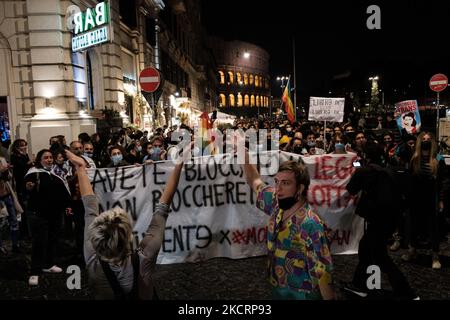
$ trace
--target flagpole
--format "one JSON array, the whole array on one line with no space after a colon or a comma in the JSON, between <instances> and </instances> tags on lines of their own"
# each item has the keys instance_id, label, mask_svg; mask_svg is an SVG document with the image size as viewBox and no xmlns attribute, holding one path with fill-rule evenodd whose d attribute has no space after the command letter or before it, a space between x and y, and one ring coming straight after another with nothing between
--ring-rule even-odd
<instances>
[{"instance_id":1,"label":"flagpole","mask_svg":"<svg viewBox=\"0 0 450 320\"><path fill-rule=\"evenodd\" d=\"M294 107L295 117L295 121L297 121L297 97L296 90L297 92L296 84L297 86L296 77L296 55L295 36L293 36L293 72L294 90Z\"/></svg>"}]
</instances>

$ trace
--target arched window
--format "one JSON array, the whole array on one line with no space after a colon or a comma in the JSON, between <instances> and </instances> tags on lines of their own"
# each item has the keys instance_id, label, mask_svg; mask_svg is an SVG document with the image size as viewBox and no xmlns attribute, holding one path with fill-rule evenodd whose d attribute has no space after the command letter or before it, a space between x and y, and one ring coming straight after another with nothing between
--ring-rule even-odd
<instances>
[{"instance_id":1,"label":"arched window","mask_svg":"<svg viewBox=\"0 0 450 320\"><path fill-rule=\"evenodd\" d=\"M229 97L229 105L232 107L236 106L235 105L235 96L232 94L230 94Z\"/></svg>"},{"instance_id":2,"label":"arched window","mask_svg":"<svg viewBox=\"0 0 450 320\"><path fill-rule=\"evenodd\" d=\"M244 106L248 107L249 105L249 95L246 94L244 97Z\"/></svg>"},{"instance_id":3,"label":"arched window","mask_svg":"<svg viewBox=\"0 0 450 320\"><path fill-rule=\"evenodd\" d=\"M241 94L242 93L238 93L237 100L237 105L238 107L242 107L243 105L243 98Z\"/></svg>"},{"instance_id":4,"label":"arched window","mask_svg":"<svg viewBox=\"0 0 450 320\"><path fill-rule=\"evenodd\" d=\"M230 84L234 84L234 76L233 72L229 71L228 73L229 77L229 82Z\"/></svg>"},{"instance_id":5,"label":"arched window","mask_svg":"<svg viewBox=\"0 0 450 320\"><path fill-rule=\"evenodd\" d=\"M265 97L265 107L268 107L269 105L269 98L267 97Z\"/></svg>"},{"instance_id":6,"label":"arched window","mask_svg":"<svg viewBox=\"0 0 450 320\"><path fill-rule=\"evenodd\" d=\"M256 96L256 106L259 107L260 107L260 96Z\"/></svg>"},{"instance_id":7,"label":"arched window","mask_svg":"<svg viewBox=\"0 0 450 320\"><path fill-rule=\"evenodd\" d=\"M260 77L259 76L255 76L255 86L258 87L260 86Z\"/></svg>"},{"instance_id":8,"label":"arched window","mask_svg":"<svg viewBox=\"0 0 450 320\"><path fill-rule=\"evenodd\" d=\"M248 74L244 73L244 85L246 85L247 87L248 83Z\"/></svg>"},{"instance_id":9,"label":"arched window","mask_svg":"<svg viewBox=\"0 0 450 320\"><path fill-rule=\"evenodd\" d=\"M236 80L238 85L242 85L243 84L242 80L242 76L241 73L237 72L236 75Z\"/></svg>"},{"instance_id":10,"label":"arched window","mask_svg":"<svg viewBox=\"0 0 450 320\"><path fill-rule=\"evenodd\" d=\"M225 84L225 75L223 71L219 71L220 79L220 84Z\"/></svg>"},{"instance_id":11,"label":"arched window","mask_svg":"<svg viewBox=\"0 0 450 320\"><path fill-rule=\"evenodd\" d=\"M226 105L226 96L224 94L220 94L219 98L220 96L219 104L221 107L225 107Z\"/></svg>"},{"instance_id":12,"label":"arched window","mask_svg":"<svg viewBox=\"0 0 450 320\"><path fill-rule=\"evenodd\" d=\"M249 84L252 85L254 84L254 76L251 74L250 73L249 80Z\"/></svg>"},{"instance_id":13,"label":"arched window","mask_svg":"<svg viewBox=\"0 0 450 320\"><path fill-rule=\"evenodd\" d=\"M253 95L251 95L250 100L250 106L253 107L255 106L255 96Z\"/></svg>"}]
</instances>

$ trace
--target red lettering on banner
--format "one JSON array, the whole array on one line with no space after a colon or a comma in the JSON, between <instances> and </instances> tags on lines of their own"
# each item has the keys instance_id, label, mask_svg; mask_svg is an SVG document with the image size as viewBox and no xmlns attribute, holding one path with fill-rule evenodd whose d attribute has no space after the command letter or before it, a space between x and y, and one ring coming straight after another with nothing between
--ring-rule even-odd
<instances>
[{"instance_id":1,"label":"red lettering on banner","mask_svg":"<svg viewBox=\"0 0 450 320\"><path fill-rule=\"evenodd\" d=\"M232 234L232 242L236 244L243 244L247 245L250 243L256 244L259 243L265 243L267 239L267 227L263 227L258 229L258 231L254 226L253 228L249 228L243 231L239 230L233 231Z\"/></svg>"},{"instance_id":2,"label":"red lettering on banner","mask_svg":"<svg viewBox=\"0 0 450 320\"><path fill-rule=\"evenodd\" d=\"M310 190L310 204L317 207L326 206L332 209L332 200L336 200L336 203L333 208L345 208L349 206L350 200L352 200L352 196L348 193L345 186L338 186L331 184L319 184L313 186Z\"/></svg>"},{"instance_id":3,"label":"red lettering on banner","mask_svg":"<svg viewBox=\"0 0 450 320\"><path fill-rule=\"evenodd\" d=\"M342 230L336 229L338 230L335 230L330 242L330 247L336 240L338 245L344 245L342 244L348 245L349 243L350 236L351 232L351 230Z\"/></svg>"},{"instance_id":4,"label":"red lettering on banner","mask_svg":"<svg viewBox=\"0 0 450 320\"><path fill-rule=\"evenodd\" d=\"M346 179L346 178L351 176L355 170L354 166L353 168L353 163L356 159L356 157L352 159L346 157L342 157L337 159L336 164L336 174L337 178L342 179Z\"/></svg>"},{"instance_id":5,"label":"red lettering on banner","mask_svg":"<svg viewBox=\"0 0 450 320\"><path fill-rule=\"evenodd\" d=\"M315 158L315 171L314 180L330 180L336 178L341 179L345 179L349 177L353 174L354 170L353 163L356 159L356 157L352 158L346 157L339 157L339 158L328 156L323 156Z\"/></svg>"},{"instance_id":6,"label":"red lettering on banner","mask_svg":"<svg viewBox=\"0 0 450 320\"><path fill-rule=\"evenodd\" d=\"M333 175L328 172L331 171L334 169L334 166L328 162L331 160L331 162L334 158L330 156L324 156L316 158L315 179L320 180L328 180L333 178Z\"/></svg>"}]
</instances>

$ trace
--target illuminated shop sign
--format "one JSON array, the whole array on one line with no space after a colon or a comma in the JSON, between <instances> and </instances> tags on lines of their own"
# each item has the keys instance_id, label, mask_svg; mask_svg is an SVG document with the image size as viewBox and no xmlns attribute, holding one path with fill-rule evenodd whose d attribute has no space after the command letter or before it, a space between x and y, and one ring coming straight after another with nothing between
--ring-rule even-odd
<instances>
[{"instance_id":1,"label":"illuminated shop sign","mask_svg":"<svg viewBox=\"0 0 450 320\"><path fill-rule=\"evenodd\" d=\"M74 52L82 50L111 40L110 19L110 8L108 2L101 2L94 7L96 8L89 8L85 11L76 13L71 16L71 21L73 30L72 45L72 51Z\"/></svg>"}]
</instances>

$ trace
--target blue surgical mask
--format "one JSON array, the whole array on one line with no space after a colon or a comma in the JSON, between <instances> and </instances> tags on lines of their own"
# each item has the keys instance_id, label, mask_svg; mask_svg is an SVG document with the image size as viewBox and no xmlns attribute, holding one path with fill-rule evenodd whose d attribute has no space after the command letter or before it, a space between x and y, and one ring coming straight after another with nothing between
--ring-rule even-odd
<instances>
[{"instance_id":1,"label":"blue surgical mask","mask_svg":"<svg viewBox=\"0 0 450 320\"><path fill-rule=\"evenodd\" d=\"M114 165L118 165L123 159L123 157L120 153L120 155L115 155L111 157L112 161Z\"/></svg>"},{"instance_id":2,"label":"blue surgical mask","mask_svg":"<svg viewBox=\"0 0 450 320\"><path fill-rule=\"evenodd\" d=\"M93 158L93 153L89 152L84 152L84 156L89 158Z\"/></svg>"},{"instance_id":3,"label":"blue surgical mask","mask_svg":"<svg viewBox=\"0 0 450 320\"><path fill-rule=\"evenodd\" d=\"M136 149L137 152L141 152L142 151L142 147L140 146L139 145Z\"/></svg>"},{"instance_id":4,"label":"blue surgical mask","mask_svg":"<svg viewBox=\"0 0 450 320\"><path fill-rule=\"evenodd\" d=\"M157 161L160 160L161 148L157 147L153 147L151 154L151 158L153 161Z\"/></svg>"},{"instance_id":5,"label":"blue surgical mask","mask_svg":"<svg viewBox=\"0 0 450 320\"><path fill-rule=\"evenodd\" d=\"M345 145L341 143L336 143L335 146L335 150L338 150L343 151L345 147Z\"/></svg>"}]
</instances>

